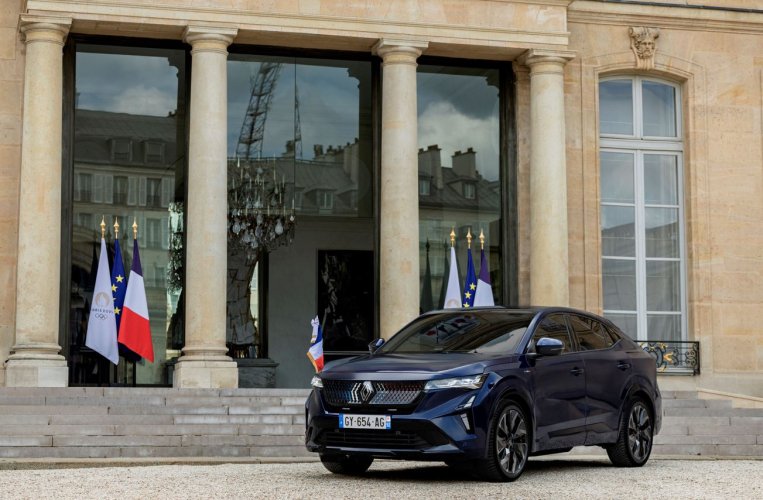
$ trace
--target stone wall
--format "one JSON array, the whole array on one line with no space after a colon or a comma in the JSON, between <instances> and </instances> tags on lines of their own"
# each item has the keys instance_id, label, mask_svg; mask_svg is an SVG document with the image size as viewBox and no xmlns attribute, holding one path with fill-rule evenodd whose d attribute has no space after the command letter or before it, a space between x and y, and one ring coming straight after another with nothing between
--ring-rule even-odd
<instances>
[{"instance_id":1,"label":"stone wall","mask_svg":"<svg viewBox=\"0 0 763 500\"><path fill-rule=\"evenodd\" d=\"M702 29L692 18L697 10L631 6L619 19L614 16L586 21L586 14L570 11L570 46L579 56L566 67L566 104L571 306L602 311L599 240L597 112L597 81L602 74L639 74L673 81L681 84L684 128L684 196L686 233L689 340L701 341L701 376L693 379L673 378L664 382L672 387L690 383L727 392L763 395L759 374L763 369L763 330L756 319L763 300L763 173L763 141L761 136L763 119L763 13L743 18L749 23L735 30L732 24L720 23L712 29ZM643 25L661 28L653 70L637 70L635 56L630 50L629 27Z\"/></svg>"},{"instance_id":2,"label":"stone wall","mask_svg":"<svg viewBox=\"0 0 763 500\"><path fill-rule=\"evenodd\" d=\"M20 166L22 126L23 77L24 65L23 47L17 29L22 0L7 0L0 7L0 386L4 385L5 375L4 361L7 359L14 340L15 318L15 304ZM40 228L57 230L59 228Z\"/></svg>"}]
</instances>

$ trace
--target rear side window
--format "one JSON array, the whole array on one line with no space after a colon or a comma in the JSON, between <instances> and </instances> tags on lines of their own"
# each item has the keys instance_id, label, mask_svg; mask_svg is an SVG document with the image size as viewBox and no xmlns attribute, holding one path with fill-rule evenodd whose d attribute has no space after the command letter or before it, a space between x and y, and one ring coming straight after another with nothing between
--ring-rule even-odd
<instances>
[{"instance_id":1,"label":"rear side window","mask_svg":"<svg viewBox=\"0 0 763 500\"><path fill-rule=\"evenodd\" d=\"M535 352L535 344L539 339L544 337L556 339L562 341L564 347L561 354L568 353L574 351L564 316L561 314L553 314L544 318L533 334L532 340L528 348L528 352Z\"/></svg>"},{"instance_id":2,"label":"rear side window","mask_svg":"<svg viewBox=\"0 0 763 500\"><path fill-rule=\"evenodd\" d=\"M570 324L577 338L581 351L586 351L603 349L607 349L614 345L614 341L604 326L598 321L592 318L574 315L569 315Z\"/></svg>"}]
</instances>

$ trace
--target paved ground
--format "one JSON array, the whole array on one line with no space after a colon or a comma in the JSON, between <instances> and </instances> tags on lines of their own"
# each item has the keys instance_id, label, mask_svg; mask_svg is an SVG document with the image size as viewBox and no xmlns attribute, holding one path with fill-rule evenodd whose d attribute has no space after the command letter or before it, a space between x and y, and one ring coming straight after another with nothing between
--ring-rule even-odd
<instances>
[{"instance_id":1,"label":"paved ground","mask_svg":"<svg viewBox=\"0 0 763 500\"><path fill-rule=\"evenodd\" d=\"M79 499L228 498L301 498L308 499L425 498L429 499L476 498L693 498L763 499L763 461L743 460L652 460L641 469L616 469L600 458L544 457L530 461L523 476L515 483L504 484L482 483L438 463L377 461L364 478L348 478L330 474L318 463L260 463L201 465L155 465L115 464L111 467L86 467L74 463L63 467L42 462L34 464L0 463L0 499L25 499L54 498Z\"/></svg>"}]
</instances>

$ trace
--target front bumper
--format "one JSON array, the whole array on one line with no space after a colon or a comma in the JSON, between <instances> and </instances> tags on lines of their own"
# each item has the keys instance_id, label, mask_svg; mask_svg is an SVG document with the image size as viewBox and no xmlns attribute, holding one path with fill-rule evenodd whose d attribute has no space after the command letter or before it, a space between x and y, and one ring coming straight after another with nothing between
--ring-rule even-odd
<instances>
[{"instance_id":1,"label":"front bumper","mask_svg":"<svg viewBox=\"0 0 763 500\"><path fill-rule=\"evenodd\" d=\"M375 408L361 408L338 411L328 408L318 390L313 390L306 404L306 424L305 443L308 450L313 452L361 455L394 459L432 460L436 461L478 458L484 456L484 425L479 424L484 412L476 405L463 409L463 400L480 391L462 391L448 395L441 391L426 394L411 412L400 414ZM362 414L391 414L391 428L386 430L339 429L339 412Z\"/></svg>"}]
</instances>

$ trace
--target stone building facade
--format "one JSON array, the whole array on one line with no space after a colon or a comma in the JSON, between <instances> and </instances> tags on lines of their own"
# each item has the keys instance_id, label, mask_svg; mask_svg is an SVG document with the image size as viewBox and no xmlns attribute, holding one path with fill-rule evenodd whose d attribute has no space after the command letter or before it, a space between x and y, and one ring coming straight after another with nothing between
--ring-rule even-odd
<instances>
[{"instance_id":1,"label":"stone building facade","mask_svg":"<svg viewBox=\"0 0 763 500\"><path fill-rule=\"evenodd\" d=\"M70 383L68 338L69 279L73 245L72 218L79 101L86 53L103 54L116 45L125 53L156 47L179 53L170 63L178 90L169 112L179 139L171 146L187 152L177 170L174 199L185 206L183 307L169 297L163 340L182 323L183 341L176 348L169 382L178 387L236 387L239 373L226 342L227 205L229 184L223 172L233 164L230 114L232 61L256 56L260 74L269 57L280 57L281 84L290 69L341 66L361 104L345 149L365 161L369 198L320 188L311 203L330 213L335 194L360 215L346 220L307 214L300 234L300 210L294 244L270 255L267 303L252 301L267 324L271 357L303 357L310 325L295 333L317 310L315 250L332 247L326 231L346 235L345 249L374 252L375 336L388 337L420 312L426 224L416 225L431 185L444 182L421 157L445 145L420 142L428 130L422 127L422 68L488 69L478 75L494 97L495 160L493 177L481 166L469 174L494 188L501 201L500 217L456 216L457 202L441 215L442 227L470 220L492 227L491 268L496 293L503 304L568 305L608 315L636 338L700 342L701 372L693 377L662 377L663 386L763 397L763 332L754 319L763 301L763 110L763 6L757 0L624 2L581 0L436 0L357 2L342 0L278 1L14 0L0 7L0 358L0 386L63 386ZM310 91L297 74L294 78L291 148L308 139ZM310 262L306 317L292 323L288 298L273 300L278 294L300 296L302 286L289 258ZM484 159L484 150L467 141L448 152L456 163L467 150ZM324 150L315 143L305 145L317 164ZM363 176L352 166L354 186L363 186ZM457 184L466 200L479 193ZM443 123L476 123L445 116ZM285 372L283 385L300 385ZM149 141L134 131L132 140Z\"/></svg>"}]
</instances>

